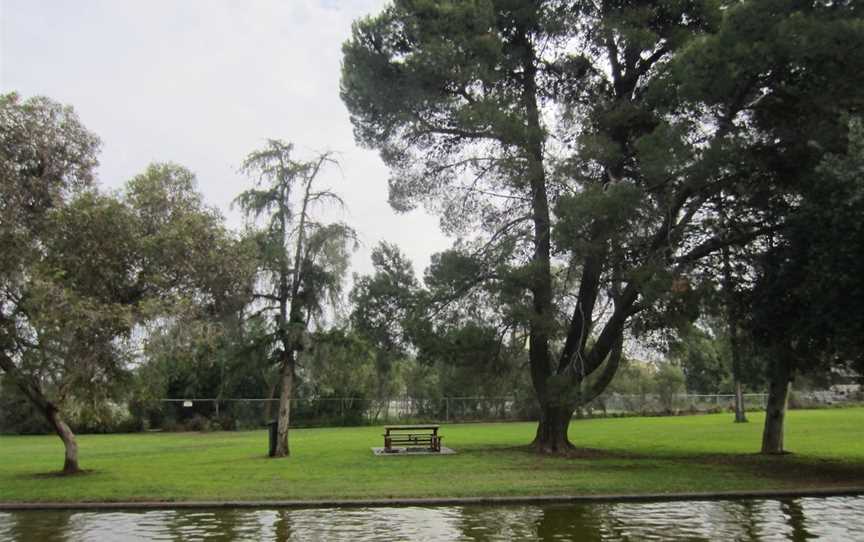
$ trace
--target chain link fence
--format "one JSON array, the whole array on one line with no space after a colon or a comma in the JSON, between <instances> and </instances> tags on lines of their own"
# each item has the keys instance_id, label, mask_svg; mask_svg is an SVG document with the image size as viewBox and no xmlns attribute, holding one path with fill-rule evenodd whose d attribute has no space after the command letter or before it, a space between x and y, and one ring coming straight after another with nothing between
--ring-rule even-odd
<instances>
[{"instance_id":1,"label":"chain link fence","mask_svg":"<svg viewBox=\"0 0 864 542\"><path fill-rule=\"evenodd\" d=\"M291 426L296 427L309 427L434 422L451 423L485 421L512 421L536 419L536 408L534 399L518 400L512 397L475 397L366 399L345 397L291 400ZM233 398L229 399L201 398L195 399L164 399L136 406L137 415L142 416L144 429L160 429L167 430L248 429L262 426L276 417L278 410L278 399Z\"/></svg>"},{"instance_id":2,"label":"chain link fence","mask_svg":"<svg viewBox=\"0 0 864 542\"><path fill-rule=\"evenodd\" d=\"M339 426L429 422L444 423L535 420L540 416L534 397L471 397L366 399L346 397L331 398L295 399L291 401L291 426L296 427ZM164 399L134 406L132 414L140 417L143 430L228 430L260 428L277 416L278 399L232 398L228 399L198 398L194 399ZM602 396L577 411L576 416L594 417L643 415L648 416L733 411L734 395L677 394L670 396L655 394L613 394ZM789 399L790 408L816 408L837 405L864 403L863 392L810 391L793 393ZM768 396L763 393L749 393L744 395L746 411L764 410Z\"/></svg>"}]
</instances>

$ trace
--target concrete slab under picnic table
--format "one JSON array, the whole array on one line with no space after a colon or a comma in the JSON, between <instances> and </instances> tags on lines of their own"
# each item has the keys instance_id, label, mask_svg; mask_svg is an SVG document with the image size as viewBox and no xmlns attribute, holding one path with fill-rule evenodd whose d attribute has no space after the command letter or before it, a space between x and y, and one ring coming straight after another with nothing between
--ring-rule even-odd
<instances>
[{"instance_id":1,"label":"concrete slab under picnic table","mask_svg":"<svg viewBox=\"0 0 864 542\"><path fill-rule=\"evenodd\" d=\"M392 447L390 452L386 451L384 447L371 447L373 454L377 456L402 456L429 455L450 455L458 453L454 450L445 446L441 446L440 452L426 448L414 447Z\"/></svg>"}]
</instances>

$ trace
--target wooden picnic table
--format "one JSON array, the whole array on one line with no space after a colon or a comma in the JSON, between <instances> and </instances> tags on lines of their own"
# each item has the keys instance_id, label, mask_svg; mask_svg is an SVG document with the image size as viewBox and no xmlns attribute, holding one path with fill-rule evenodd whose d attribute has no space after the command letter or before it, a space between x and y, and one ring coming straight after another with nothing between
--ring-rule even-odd
<instances>
[{"instance_id":1,"label":"wooden picnic table","mask_svg":"<svg viewBox=\"0 0 864 542\"><path fill-rule=\"evenodd\" d=\"M388 453L395 452L393 445L402 445L406 447L414 447L423 446L428 447L431 451L440 452L442 437L438 433L440 426L431 424L421 424L419 425L401 425L385 426L384 441L384 451Z\"/></svg>"}]
</instances>

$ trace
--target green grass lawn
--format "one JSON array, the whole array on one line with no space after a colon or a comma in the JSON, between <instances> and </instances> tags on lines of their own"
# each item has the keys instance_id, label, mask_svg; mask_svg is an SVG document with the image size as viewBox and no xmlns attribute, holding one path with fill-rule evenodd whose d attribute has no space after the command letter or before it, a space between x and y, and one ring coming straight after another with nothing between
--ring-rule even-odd
<instances>
[{"instance_id":1,"label":"green grass lawn","mask_svg":"<svg viewBox=\"0 0 864 542\"><path fill-rule=\"evenodd\" d=\"M56 436L0 436L0 501L236 500L548 495L562 494L643 493L864 486L864 408L789 412L785 442L793 454L780 457L758 457L763 419L760 413L751 414L749 424L733 424L731 414L677 417L574 420L570 427L570 439L584 450L571 457L543 457L526 450L535 430L535 423L511 423L446 425L441 428L445 445L458 451L458 455L374 457L369 447L381 445L381 427L301 429L291 431L291 458L266 459L267 432L163 433L79 436L80 461L87 474L69 477L52 476L62 464L62 445Z\"/></svg>"}]
</instances>

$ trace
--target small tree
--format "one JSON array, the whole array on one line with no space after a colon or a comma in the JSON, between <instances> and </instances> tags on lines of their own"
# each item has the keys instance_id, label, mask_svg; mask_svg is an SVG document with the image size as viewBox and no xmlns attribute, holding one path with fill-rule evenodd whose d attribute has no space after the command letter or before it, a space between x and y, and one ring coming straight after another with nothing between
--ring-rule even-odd
<instances>
[{"instance_id":1,"label":"small tree","mask_svg":"<svg viewBox=\"0 0 864 542\"><path fill-rule=\"evenodd\" d=\"M308 343L308 330L313 318L322 316L327 301L333 306L338 299L348 263L348 257L356 237L352 229L343 223L325 224L315 221L311 213L314 207L326 203L342 204L342 200L330 190L314 190L313 185L322 167L336 162L328 152L306 162L296 161L291 156L293 145L281 141L269 140L264 148L250 154L243 163L242 170L256 179L256 187L241 193L235 200L247 217L254 219L265 217L265 227L257 233L260 248L259 267L262 273L258 291L253 296L264 305L259 311L274 314L271 338L280 380L279 408L275 457L289 456L288 434L290 419L290 402L292 397L297 359Z\"/></svg>"},{"instance_id":2,"label":"small tree","mask_svg":"<svg viewBox=\"0 0 864 542\"><path fill-rule=\"evenodd\" d=\"M664 363L659 368L654 376L656 390L661 404L665 411L671 413L674 411L675 401L677 394L684 390L685 378L681 368L670 363Z\"/></svg>"},{"instance_id":3,"label":"small tree","mask_svg":"<svg viewBox=\"0 0 864 542\"><path fill-rule=\"evenodd\" d=\"M409 355L410 341L406 327L410 327L410 320L417 307L420 286L414 275L412 264L395 245L383 242L373 249L371 256L374 271L372 275L354 275L354 284L349 297L352 308L350 319L353 331L366 339L374 348L376 364L376 376L375 397L380 400L399 394L397 371L398 363Z\"/></svg>"}]
</instances>

